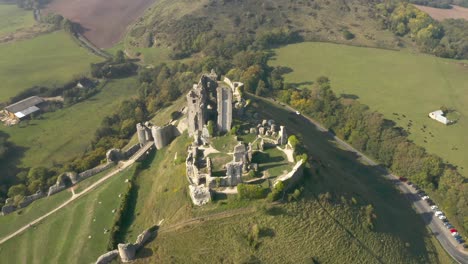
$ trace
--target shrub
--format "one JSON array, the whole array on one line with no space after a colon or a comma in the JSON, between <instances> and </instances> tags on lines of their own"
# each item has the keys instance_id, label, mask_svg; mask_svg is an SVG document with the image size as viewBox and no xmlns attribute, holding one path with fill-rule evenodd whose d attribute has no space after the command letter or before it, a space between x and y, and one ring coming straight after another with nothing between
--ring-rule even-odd
<instances>
[{"instance_id":1,"label":"shrub","mask_svg":"<svg viewBox=\"0 0 468 264\"><path fill-rule=\"evenodd\" d=\"M246 199L250 200L255 199L261 199L265 197L266 191L266 190L260 185L238 184L237 188L240 199Z\"/></svg>"}]
</instances>

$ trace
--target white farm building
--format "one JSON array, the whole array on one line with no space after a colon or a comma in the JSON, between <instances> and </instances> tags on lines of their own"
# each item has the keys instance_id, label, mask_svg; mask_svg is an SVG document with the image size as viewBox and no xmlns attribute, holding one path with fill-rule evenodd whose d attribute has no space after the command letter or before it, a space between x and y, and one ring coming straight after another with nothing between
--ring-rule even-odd
<instances>
[{"instance_id":1,"label":"white farm building","mask_svg":"<svg viewBox=\"0 0 468 264\"><path fill-rule=\"evenodd\" d=\"M450 123L450 119L449 121L444 115L444 112L442 110L439 110L429 113L429 117L443 124L448 125Z\"/></svg>"}]
</instances>

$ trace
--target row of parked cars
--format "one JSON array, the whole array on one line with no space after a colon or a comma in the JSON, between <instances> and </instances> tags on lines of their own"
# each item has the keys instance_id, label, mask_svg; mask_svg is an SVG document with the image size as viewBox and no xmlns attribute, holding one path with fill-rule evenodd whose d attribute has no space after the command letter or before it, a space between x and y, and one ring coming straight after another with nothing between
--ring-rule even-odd
<instances>
[{"instance_id":1,"label":"row of parked cars","mask_svg":"<svg viewBox=\"0 0 468 264\"><path fill-rule=\"evenodd\" d=\"M464 248L468 248L468 246L463 238L449 221L442 211L440 211L438 207L430 198L430 197L415 184L412 183L405 178L400 178L400 180L413 187L417 192L417 193L421 199L427 202L431 209L434 213L434 215L442 221L444 226L450 231L453 238L458 242L456 243L462 244Z\"/></svg>"}]
</instances>

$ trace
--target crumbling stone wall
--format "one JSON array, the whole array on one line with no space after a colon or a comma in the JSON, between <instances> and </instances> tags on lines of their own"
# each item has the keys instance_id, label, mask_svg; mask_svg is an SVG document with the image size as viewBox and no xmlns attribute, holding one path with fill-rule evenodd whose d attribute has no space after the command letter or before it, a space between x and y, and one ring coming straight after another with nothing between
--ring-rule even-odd
<instances>
[{"instance_id":1,"label":"crumbling stone wall","mask_svg":"<svg viewBox=\"0 0 468 264\"><path fill-rule=\"evenodd\" d=\"M46 196L45 195L42 191L39 190L39 191L32 195L24 197L22 201L19 204L19 208L23 208L27 206L33 202Z\"/></svg>"},{"instance_id":2,"label":"crumbling stone wall","mask_svg":"<svg viewBox=\"0 0 468 264\"><path fill-rule=\"evenodd\" d=\"M16 206L13 204L13 200L12 198L8 198L6 201L5 205L2 208L2 215L6 215L11 213L15 211L16 210Z\"/></svg>"},{"instance_id":3,"label":"crumbling stone wall","mask_svg":"<svg viewBox=\"0 0 468 264\"><path fill-rule=\"evenodd\" d=\"M105 163L107 164L103 164L91 169L78 174L79 178L79 181L81 181L85 179L95 175L108 169L115 165L114 163Z\"/></svg>"},{"instance_id":4,"label":"crumbling stone wall","mask_svg":"<svg viewBox=\"0 0 468 264\"><path fill-rule=\"evenodd\" d=\"M285 175L278 177L275 181L274 185L275 185L280 181L281 181L286 184L285 185L285 189L287 190L291 188L303 177L304 173L304 164L303 160L299 160L290 172Z\"/></svg>"},{"instance_id":5,"label":"crumbling stone wall","mask_svg":"<svg viewBox=\"0 0 468 264\"><path fill-rule=\"evenodd\" d=\"M134 244L130 243L124 244L118 244L118 249L110 251L102 255L97 259L96 264L106 264L112 262L119 255L122 262L129 262L135 259L137 251L144 247L149 241L153 235L155 235L151 228L144 231L138 236Z\"/></svg>"},{"instance_id":6,"label":"crumbling stone wall","mask_svg":"<svg viewBox=\"0 0 468 264\"><path fill-rule=\"evenodd\" d=\"M153 139L155 143L155 145L158 150L170 144L170 143L176 136L178 132L176 127L170 124L162 127L154 126L151 128L152 134Z\"/></svg>"},{"instance_id":7,"label":"crumbling stone wall","mask_svg":"<svg viewBox=\"0 0 468 264\"><path fill-rule=\"evenodd\" d=\"M141 147L138 143L134 145L127 150L123 153L125 158L127 159L134 155Z\"/></svg>"},{"instance_id":8,"label":"crumbling stone wall","mask_svg":"<svg viewBox=\"0 0 468 264\"><path fill-rule=\"evenodd\" d=\"M116 258L119 256L119 250L116 249L108 252L102 255L97 259L96 264L106 264L110 263Z\"/></svg>"},{"instance_id":9,"label":"crumbling stone wall","mask_svg":"<svg viewBox=\"0 0 468 264\"><path fill-rule=\"evenodd\" d=\"M55 194L66 189L66 187L65 183L61 181L57 181L55 185L51 186L48 191L48 196L54 195Z\"/></svg>"}]
</instances>

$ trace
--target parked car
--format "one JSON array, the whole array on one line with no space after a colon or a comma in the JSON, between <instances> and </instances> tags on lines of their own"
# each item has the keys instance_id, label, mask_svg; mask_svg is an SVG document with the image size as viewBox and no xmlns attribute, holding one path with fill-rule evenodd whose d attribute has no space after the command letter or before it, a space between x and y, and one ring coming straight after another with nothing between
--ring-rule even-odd
<instances>
[{"instance_id":1,"label":"parked car","mask_svg":"<svg viewBox=\"0 0 468 264\"><path fill-rule=\"evenodd\" d=\"M418 185L414 184L413 183L413 187L415 190L419 190L420 189Z\"/></svg>"},{"instance_id":2,"label":"parked car","mask_svg":"<svg viewBox=\"0 0 468 264\"><path fill-rule=\"evenodd\" d=\"M447 229L454 228L454 226L447 222L447 223L446 227L449 228Z\"/></svg>"},{"instance_id":3,"label":"parked car","mask_svg":"<svg viewBox=\"0 0 468 264\"><path fill-rule=\"evenodd\" d=\"M403 182L409 181L408 180L408 179L404 177L399 177L399 180Z\"/></svg>"},{"instance_id":4,"label":"parked car","mask_svg":"<svg viewBox=\"0 0 468 264\"><path fill-rule=\"evenodd\" d=\"M462 239L462 237L458 234L453 237L456 239Z\"/></svg>"},{"instance_id":5,"label":"parked car","mask_svg":"<svg viewBox=\"0 0 468 264\"><path fill-rule=\"evenodd\" d=\"M451 235L455 237L459 236L459 233L457 232L452 232Z\"/></svg>"},{"instance_id":6,"label":"parked car","mask_svg":"<svg viewBox=\"0 0 468 264\"><path fill-rule=\"evenodd\" d=\"M411 181L407 181L406 183L410 186L412 186L413 185Z\"/></svg>"},{"instance_id":7,"label":"parked car","mask_svg":"<svg viewBox=\"0 0 468 264\"><path fill-rule=\"evenodd\" d=\"M436 210L438 210L438 206L434 205L430 207L432 208L431 209L435 211Z\"/></svg>"},{"instance_id":8,"label":"parked car","mask_svg":"<svg viewBox=\"0 0 468 264\"><path fill-rule=\"evenodd\" d=\"M468 245L464 244L462 245L464 249L465 247L465 249L468 248Z\"/></svg>"},{"instance_id":9,"label":"parked car","mask_svg":"<svg viewBox=\"0 0 468 264\"><path fill-rule=\"evenodd\" d=\"M447 219L444 215L440 215L437 217L441 220L446 220Z\"/></svg>"},{"instance_id":10,"label":"parked car","mask_svg":"<svg viewBox=\"0 0 468 264\"><path fill-rule=\"evenodd\" d=\"M436 211L435 210L434 215L437 216L443 215L443 212L441 211Z\"/></svg>"},{"instance_id":11,"label":"parked car","mask_svg":"<svg viewBox=\"0 0 468 264\"><path fill-rule=\"evenodd\" d=\"M453 228L451 228L450 231L451 233L458 232L457 229Z\"/></svg>"},{"instance_id":12,"label":"parked car","mask_svg":"<svg viewBox=\"0 0 468 264\"><path fill-rule=\"evenodd\" d=\"M429 196L425 195L426 196L422 196L423 201L424 200L427 200L431 198Z\"/></svg>"},{"instance_id":13,"label":"parked car","mask_svg":"<svg viewBox=\"0 0 468 264\"><path fill-rule=\"evenodd\" d=\"M457 242L460 244L462 244L466 241L462 239L461 239L457 239Z\"/></svg>"},{"instance_id":14,"label":"parked car","mask_svg":"<svg viewBox=\"0 0 468 264\"><path fill-rule=\"evenodd\" d=\"M431 199L427 199L426 201L429 206L431 206L435 204Z\"/></svg>"}]
</instances>

